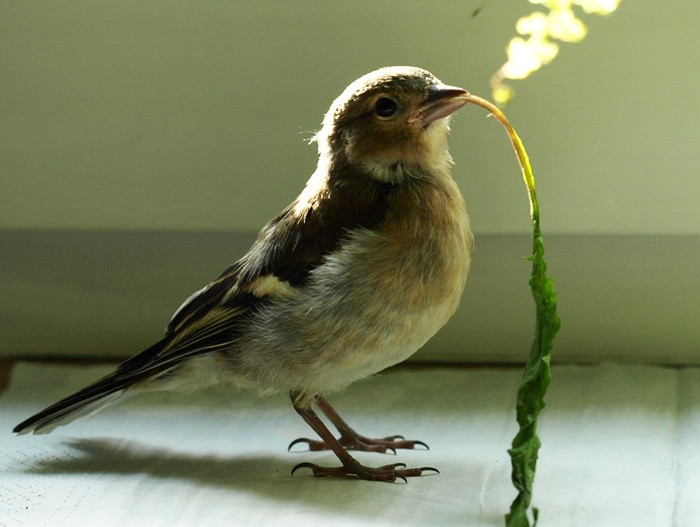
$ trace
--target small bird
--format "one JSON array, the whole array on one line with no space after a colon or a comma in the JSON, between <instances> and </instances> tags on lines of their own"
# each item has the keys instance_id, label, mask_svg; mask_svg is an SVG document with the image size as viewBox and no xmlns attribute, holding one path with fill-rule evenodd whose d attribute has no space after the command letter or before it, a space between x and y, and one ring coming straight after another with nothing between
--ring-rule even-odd
<instances>
[{"instance_id":1,"label":"small bird","mask_svg":"<svg viewBox=\"0 0 700 527\"><path fill-rule=\"evenodd\" d=\"M429 72L420 68L400 66L379 69L356 80L332 103L315 138L319 155L317 167L297 198L262 228L249 251L207 286L191 295L173 314L163 339L119 365L114 372L16 425L14 433L44 433L142 391L197 389L219 383L255 389L262 394L288 393L294 408L321 440L301 438L289 444L306 443L310 450L332 449L342 466L325 467L303 462L292 469L309 468L315 476L350 476L368 480L393 481L435 470L429 467L407 468L402 462L378 467L363 466L347 450L382 452L427 445L395 435L374 440L356 433L327 402L325 395L407 359L441 328L455 312L465 285L473 251L473 238L464 200L450 173L452 160L448 150L449 116L467 103L465 90L443 84ZM315 405L338 430L337 439L314 410Z\"/></svg>"}]
</instances>

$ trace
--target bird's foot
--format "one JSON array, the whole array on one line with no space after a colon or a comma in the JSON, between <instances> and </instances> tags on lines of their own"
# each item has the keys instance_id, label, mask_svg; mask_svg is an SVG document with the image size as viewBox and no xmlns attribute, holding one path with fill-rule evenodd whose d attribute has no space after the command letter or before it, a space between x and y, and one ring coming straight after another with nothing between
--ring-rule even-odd
<instances>
[{"instance_id":1,"label":"bird's foot","mask_svg":"<svg viewBox=\"0 0 700 527\"><path fill-rule=\"evenodd\" d=\"M418 446L430 450L427 444L418 440L406 440L402 435L397 435L376 439L366 437L359 434L352 429L348 429L343 431L337 441L347 450L352 450L385 453L389 451L395 454L397 449L414 449ZM298 438L290 443L288 450L300 443L304 443L308 445L310 451L327 450L331 448L323 441L315 440L307 438Z\"/></svg>"},{"instance_id":2,"label":"bird's foot","mask_svg":"<svg viewBox=\"0 0 700 527\"><path fill-rule=\"evenodd\" d=\"M337 467L325 467L310 463L301 463L295 466L292 470L292 476L298 469L307 468L311 470L314 477L355 477L360 479L376 481L393 482L400 479L406 482L408 477L422 476L425 471L431 471L439 474L438 470L432 467L408 468L402 463L391 464L378 467L366 467L353 459L354 463Z\"/></svg>"}]
</instances>

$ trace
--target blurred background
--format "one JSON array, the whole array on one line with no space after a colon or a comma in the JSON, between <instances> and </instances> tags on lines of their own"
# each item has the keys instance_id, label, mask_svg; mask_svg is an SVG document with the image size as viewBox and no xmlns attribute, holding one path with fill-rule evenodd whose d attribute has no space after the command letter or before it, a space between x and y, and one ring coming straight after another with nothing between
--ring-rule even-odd
<instances>
[{"instance_id":1,"label":"blurred background","mask_svg":"<svg viewBox=\"0 0 700 527\"><path fill-rule=\"evenodd\" d=\"M490 98L489 79L502 63L517 19L535 9L526 0L411 2L365 0L349 2L210 1L205 4L165 0L102 2L75 0L59 2L3 2L0 11L0 357L121 358L140 350L159 337L170 315L184 299L242 255L262 224L295 197L316 165L316 146L307 144L332 100L355 78L381 66L406 64L424 67L446 82ZM677 0L660 3L627 1L611 17L583 16L590 33L579 45L563 44L558 58L526 81L513 83L518 95L505 110L527 147L537 179L549 269L557 287L563 324L553 355L560 362L624 361L684 364L700 363L700 177L700 104L697 87L700 82L700 3ZM453 119L454 176L467 199L477 238L477 255L458 315L413 359L417 361L519 363L528 356L535 318L527 284L530 225L526 195L514 154L500 125L476 107L465 107Z\"/></svg>"}]
</instances>

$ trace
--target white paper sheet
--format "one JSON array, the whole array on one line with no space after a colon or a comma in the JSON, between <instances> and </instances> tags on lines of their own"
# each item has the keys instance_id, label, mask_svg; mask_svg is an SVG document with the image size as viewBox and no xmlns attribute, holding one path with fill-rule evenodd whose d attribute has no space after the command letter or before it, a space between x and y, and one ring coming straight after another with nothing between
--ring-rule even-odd
<instances>
[{"instance_id":1,"label":"white paper sheet","mask_svg":"<svg viewBox=\"0 0 700 527\"><path fill-rule=\"evenodd\" d=\"M331 453L286 452L287 443L298 436L314 436L284 398L260 400L252 394L218 389L195 394L151 394L140 396L89 419L80 420L44 436L13 436L9 430L19 421L104 374L109 368L21 364L15 369L9 389L0 398L0 526L220 526L317 526L501 525L515 492L510 483L510 462L506 452L516 428L513 407L520 371L512 370L440 368L395 370L354 385L329 399L350 424L365 435L383 436L398 433L429 443L431 451L399 451L396 456L356 452L356 457L369 466L403 461L410 466L436 466L441 474L409 479L408 484L312 478L303 469L292 477L289 470L302 460L337 465ZM605 365L598 367L556 366L540 433L543 441L533 503L539 507L541 526L659 526L688 527L698 525L700 514L700 370Z\"/></svg>"}]
</instances>

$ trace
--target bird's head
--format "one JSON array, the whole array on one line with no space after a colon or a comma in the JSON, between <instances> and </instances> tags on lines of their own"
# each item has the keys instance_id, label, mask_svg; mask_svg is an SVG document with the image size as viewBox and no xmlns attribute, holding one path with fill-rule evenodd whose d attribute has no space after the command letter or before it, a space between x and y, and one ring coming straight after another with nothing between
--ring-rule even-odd
<instances>
[{"instance_id":1,"label":"bird's head","mask_svg":"<svg viewBox=\"0 0 700 527\"><path fill-rule=\"evenodd\" d=\"M451 160L447 147L449 128L448 117L466 103L467 92L463 89L444 85L428 71L419 68L402 66L383 68L367 74L350 84L332 104L325 116L322 128L316 136L321 157L331 163L347 164L381 181L397 183L405 176L448 166Z\"/></svg>"}]
</instances>

